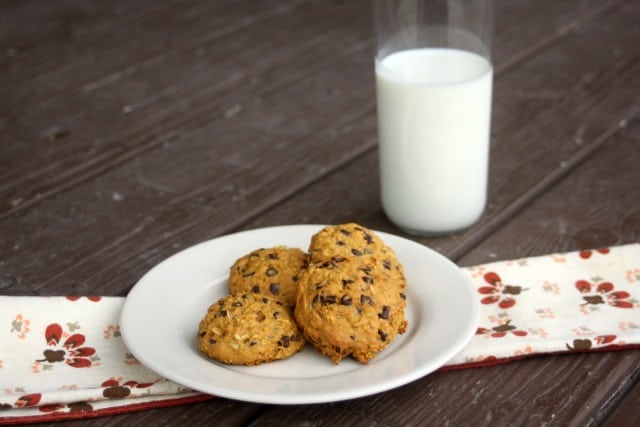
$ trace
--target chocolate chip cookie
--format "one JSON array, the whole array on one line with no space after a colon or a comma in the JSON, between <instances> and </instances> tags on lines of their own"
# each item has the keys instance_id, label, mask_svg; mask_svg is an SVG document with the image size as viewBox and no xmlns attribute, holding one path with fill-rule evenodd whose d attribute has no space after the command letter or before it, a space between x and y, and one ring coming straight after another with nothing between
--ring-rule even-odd
<instances>
[{"instance_id":1,"label":"chocolate chip cookie","mask_svg":"<svg viewBox=\"0 0 640 427\"><path fill-rule=\"evenodd\" d=\"M390 270L386 269L376 257L353 257L325 260L324 262L311 264L301 275L300 284L294 315L307 340L313 344L319 352L328 356L337 364L343 358L349 356L364 364L392 342L397 335L406 332L408 324L404 315L405 305L404 282L398 282Z\"/></svg>"},{"instance_id":2,"label":"chocolate chip cookie","mask_svg":"<svg viewBox=\"0 0 640 427\"><path fill-rule=\"evenodd\" d=\"M223 363L237 365L254 365L287 358L302 350L305 344L305 340L294 319L290 308L281 301L261 295L249 294L227 295L209 307L205 316L199 324L198 339L200 350L209 357Z\"/></svg>"},{"instance_id":3,"label":"chocolate chip cookie","mask_svg":"<svg viewBox=\"0 0 640 427\"><path fill-rule=\"evenodd\" d=\"M301 270L305 268L309 261L309 256L302 249L279 246L278 247L257 249L237 260L231 267L228 286L231 294L253 293L276 298L291 306L295 303L298 278Z\"/></svg>"}]
</instances>

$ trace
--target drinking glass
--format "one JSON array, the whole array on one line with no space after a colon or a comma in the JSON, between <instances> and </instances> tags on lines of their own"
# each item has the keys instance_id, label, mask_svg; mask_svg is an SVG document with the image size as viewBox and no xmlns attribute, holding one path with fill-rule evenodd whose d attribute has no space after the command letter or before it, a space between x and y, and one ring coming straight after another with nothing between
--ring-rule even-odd
<instances>
[{"instance_id":1,"label":"drinking glass","mask_svg":"<svg viewBox=\"0 0 640 427\"><path fill-rule=\"evenodd\" d=\"M418 235L435 235L453 232L469 227L480 218L486 205L488 173L493 71L491 60L491 43L493 20L493 5L491 0L374 0L375 63L381 191L382 206L389 219L406 232Z\"/></svg>"}]
</instances>

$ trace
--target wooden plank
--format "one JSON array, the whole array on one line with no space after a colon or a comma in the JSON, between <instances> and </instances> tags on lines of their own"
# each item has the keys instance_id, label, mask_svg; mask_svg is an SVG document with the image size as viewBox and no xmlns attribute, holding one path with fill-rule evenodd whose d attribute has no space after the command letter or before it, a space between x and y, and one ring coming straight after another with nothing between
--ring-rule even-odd
<instances>
[{"instance_id":1,"label":"wooden plank","mask_svg":"<svg viewBox=\"0 0 640 427\"><path fill-rule=\"evenodd\" d=\"M212 2L195 3L183 0L173 0L158 2L111 2L107 3L59 2L53 5L36 1L13 3L3 8L0 47L7 55L0 57L3 76L0 88L9 95L4 100L14 108L24 109L29 100L66 96L65 91L88 85L96 86L101 80L114 81L123 70L140 67L147 61L218 38L222 34L234 31L299 4L295 2L275 7L271 0ZM39 87L36 94L28 87Z\"/></svg>"},{"instance_id":2,"label":"wooden plank","mask_svg":"<svg viewBox=\"0 0 640 427\"><path fill-rule=\"evenodd\" d=\"M640 425L640 412L638 409L640 406L640 376L636 374L635 378L632 377L622 383L622 387L630 385L635 380L635 385L631 387L622 400L615 408L609 416L603 420L603 425L610 426L629 426Z\"/></svg>"},{"instance_id":3,"label":"wooden plank","mask_svg":"<svg viewBox=\"0 0 640 427\"><path fill-rule=\"evenodd\" d=\"M323 148L328 140L341 133L341 129L363 114L353 106L366 97L366 91L353 91L348 99L335 92L327 92L332 69L326 68L322 72L250 105L243 110L242 117L231 116L224 120L213 123L210 128L197 130L181 138L166 142L163 147L85 186L76 188L66 194L70 199L51 199L47 205L51 210L24 210L25 216L12 216L21 224L18 228L8 227L6 245L19 245L22 251L36 251L20 267L36 273L56 255L57 269L81 262L86 265L90 253L94 261L104 256L106 251L117 250L128 262L136 255L122 253L116 248L133 239L148 249L153 249L152 241L161 236L168 237L185 226L190 227L216 215L225 215L231 223L238 218L237 213L273 202L273 188L283 185L293 173L303 181L317 175L312 168L319 170L327 159ZM64 256L42 240L53 237L46 225L52 221L65 228L75 224L77 235L69 236ZM310 94L324 99L324 105L332 105L332 115L317 117L307 99ZM347 90L351 84L349 62L345 62L343 69L348 72L332 79L332 87ZM250 129L245 124L264 121L264 101L273 108L267 119L267 129ZM343 137L342 157L358 151L358 140L349 141ZM306 137L307 125L312 122L326 127L311 139ZM59 273L49 270L45 282L56 280ZM265 136L265 131L276 141L283 140L290 143L271 143ZM34 228L34 233L28 236L13 233ZM199 231L200 239L204 233L214 233L205 227ZM149 226L156 230L143 239L141 235L150 231ZM102 221L101 227L96 228L96 217ZM35 254L42 250L48 252L41 257ZM292 120L292 126L278 126ZM156 205L156 209L150 211L144 207ZM215 145L224 138L226 145ZM341 156L331 160L341 162ZM254 206L255 198L262 201ZM286 186L302 184L289 182ZM218 227L226 225L218 221Z\"/></svg>"},{"instance_id":4,"label":"wooden plank","mask_svg":"<svg viewBox=\"0 0 640 427\"><path fill-rule=\"evenodd\" d=\"M6 135L12 139L11 152L0 152L11 167L0 171L0 195L7 202L0 207L0 214L23 208L115 166L179 133L178 129L202 126L260 95L257 87L277 85L280 78L287 82L311 61L325 60L335 51L334 46L360 46L359 54L367 55L357 74L370 92L369 108L373 109L373 88L370 61L370 23L360 4L350 2L337 5L322 3L306 9L306 14L295 13L295 21L301 29L292 41L288 29L280 43L274 29L286 29L291 19L288 15L254 24L250 32L240 31L195 45L185 41L168 54L162 53L133 68L126 67L97 80L89 81L74 70L63 70L64 75L50 78L58 86L64 80L64 98L57 96L47 97L47 91L40 87L37 93L44 92L35 109L33 101L23 108L29 108L15 117L20 106L9 103L11 110L1 112L5 119ZM531 12L540 8L528 2L520 2L520 8L513 9L507 6L507 12L517 15L517 22L536 30L527 32L518 45L512 42L498 51L504 56L515 55L542 34L553 33L559 38L561 29L580 18L573 6L558 1L550 5L545 17ZM578 10L583 14L598 2L583 0ZM105 62L123 63L122 58L115 61L110 56L119 54L115 49L105 54ZM94 74L106 67L96 64L87 68ZM499 27L498 36L511 33ZM40 150L32 150L34 142L38 141ZM223 87L227 97L220 100ZM197 58L198 49L206 53ZM498 66L505 58L497 57ZM148 37L158 37L152 31ZM233 21L234 16L223 15Z\"/></svg>"},{"instance_id":5,"label":"wooden plank","mask_svg":"<svg viewBox=\"0 0 640 427\"><path fill-rule=\"evenodd\" d=\"M191 40L168 52L162 52L151 58L143 58L140 64L115 71L102 79L84 80L71 73L63 78L73 86L61 95L42 100L37 108L28 103L22 112L20 106L1 104L10 110L1 112L11 126L4 134L13 141L10 147L0 143L0 155L10 160L11 168L0 171L2 198L10 202L3 206L2 212L26 206L27 202L61 190L124 162L144 150L160 145L168 139L237 113L238 106L254 102L277 88L294 82L321 66L332 65L325 59L333 55L334 65L340 67L345 56L354 55L350 47L370 38L358 32L342 32L356 18L363 19L360 9L352 7L348 11L323 2L296 15L297 37L292 39L288 24L292 21L289 15L274 15L260 22L252 21L251 31L246 30L242 14L222 16L237 23L235 31L229 30L200 37L195 45ZM335 46L342 42L341 59L335 57ZM39 142L42 150L33 150L34 140Z\"/></svg>"},{"instance_id":6,"label":"wooden plank","mask_svg":"<svg viewBox=\"0 0 640 427\"><path fill-rule=\"evenodd\" d=\"M522 210L516 218L521 228L519 242L515 245L507 227L498 230L477 249L470 251L461 261L464 265L488 261L493 258L507 259L544 254L554 251L567 251L640 242L640 169L636 166L640 155L640 120L635 120L613 138L606 141L585 163L578 166L576 171L564 179L574 185L561 181L559 185L563 190L543 194L544 209L533 209L534 205Z\"/></svg>"},{"instance_id":7,"label":"wooden plank","mask_svg":"<svg viewBox=\"0 0 640 427\"><path fill-rule=\"evenodd\" d=\"M496 2L495 22L497 38L494 43L494 57L503 59L497 62L496 71L498 75L506 70L514 67L523 61L557 42L558 40L568 36L596 19L601 19L602 15L620 5L616 1L605 1L594 3L574 3L565 10L554 10L553 14L566 13L574 18L565 20L563 25L555 26L545 33L539 32L535 26L531 26L529 22L531 15L539 15L535 7L548 7L549 3L540 3L525 5L518 2L508 1L510 2ZM520 41L524 39L532 41L523 46Z\"/></svg>"}]
</instances>

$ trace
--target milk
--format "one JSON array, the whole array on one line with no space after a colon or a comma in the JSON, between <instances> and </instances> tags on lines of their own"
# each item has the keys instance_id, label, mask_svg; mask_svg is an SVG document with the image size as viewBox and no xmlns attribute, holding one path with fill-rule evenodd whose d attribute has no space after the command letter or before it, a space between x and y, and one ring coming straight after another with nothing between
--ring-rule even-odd
<instances>
[{"instance_id":1,"label":"milk","mask_svg":"<svg viewBox=\"0 0 640 427\"><path fill-rule=\"evenodd\" d=\"M437 234L465 228L475 222L481 215L485 207L487 183L492 83L492 66L485 58L470 52L446 48L425 48L399 51L376 62L376 73L382 205L387 215L397 225L409 232L420 234Z\"/></svg>"}]
</instances>

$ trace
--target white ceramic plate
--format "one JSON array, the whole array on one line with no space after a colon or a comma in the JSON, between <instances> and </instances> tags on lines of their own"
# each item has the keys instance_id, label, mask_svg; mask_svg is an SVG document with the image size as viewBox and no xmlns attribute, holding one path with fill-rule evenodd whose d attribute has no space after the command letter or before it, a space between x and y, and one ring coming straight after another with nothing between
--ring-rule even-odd
<instances>
[{"instance_id":1,"label":"white ceramic plate","mask_svg":"<svg viewBox=\"0 0 640 427\"><path fill-rule=\"evenodd\" d=\"M225 236L204 242L177 253L151 269L131 290L124 303L120 326L125 344L140 362L163 377L198 391L232 399L264 403L287 404L317 403L349 399L381 392L409 383L441 367L466 345L476 330L479 304L471 283L455 264L427 247L406 239L381 232L376 233L393 249L404 266L407 280L407 304L406 315L410 328L365 366L347 358L337 366L310 347L288 359L250 367L224 365L209 359L198 351L196 336L199 322L210 305L228 293L227 280L229 268L236 259L257 248L284 245L307 249L311 236L323 226L294 225L258 229Z\"/></svg>"}]
</instances>

